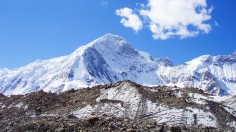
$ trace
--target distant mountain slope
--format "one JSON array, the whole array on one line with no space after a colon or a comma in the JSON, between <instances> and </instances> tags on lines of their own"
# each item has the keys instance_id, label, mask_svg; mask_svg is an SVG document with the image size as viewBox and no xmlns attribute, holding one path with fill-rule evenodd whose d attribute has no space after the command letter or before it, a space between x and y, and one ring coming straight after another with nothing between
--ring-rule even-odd
<instances>
[{"instance_id":1,"label":"distant mountain slope","mask_svg":"<svg viewBox=\"0 0 236 132\"><path fill-rule=\"evenodd\" d=\"M190 61L184 64L172 67L163 67L159 68L158 73L158 74L162 79L166 85L176 85L180 87L197 87L202 89L207 92L212 93L219 95L224 95L231 94L236 95L236 52L232 53L233 54L222 56L213 56L207 55L201 56Z\"/></svg>"},{"instance_id":2,"label":"distant mountain slope","mask_svg":"<svg viewBox=\"0 0 236 132\"><path fill-rule=\"evenodd\" d=\"M179 87L199 87L208 92L220 95L236 94L236 62L235 60L236 52L233 53L227 56L218 56L214 57L210 56L203 56L195 59L182 65L174 66L170 60L164 58L158 59L153 59L148 53L134 49L130 45L124 38L111 34L107 34L78 49L70 55L47 60L39 60L21 68L11 70L5 69L0 69L0 92L6 95L17 94L23 94L35 91L42 90L49 92L54 92L59 93L74 88L79 88L101 84L108 84L123 80L130 80L143 85L176 85Z\"/></svg>"}]
</instances>

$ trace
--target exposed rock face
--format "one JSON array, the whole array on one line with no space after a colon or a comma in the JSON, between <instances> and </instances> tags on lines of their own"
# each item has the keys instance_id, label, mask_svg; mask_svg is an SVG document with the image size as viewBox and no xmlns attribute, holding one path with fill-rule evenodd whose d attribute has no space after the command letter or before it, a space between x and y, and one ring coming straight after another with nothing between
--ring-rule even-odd
<instances>
[{"instance_id":1,"label":"exposed rock face","mask_svg":"<svg viewBox=\"0 0 236 132\"><path fill-rule=\"evenodd\" d=\"M217 102L213 101L216 96L209 95L198 89L188 88L152 87L148 87L137 84L130 81L124 81L109 85L101 85L91 88L86 88L78 90L71 90L58 94L52 93L48 93L41 91L28 94L7 97L3 95L0 96L0 101L1 105L0 110L0 131L6 131L10 130L17 131L75 131L79 130L98 131L134 131L154 131L169 130L173 131L186 130L184 131L197 130L201 131L206 130L212 131L230 130L236 127L234 123L236 119L235 115L236 111L236 107L231 107L227 104L232 104L235 98L228 99L223 102Z\"/></svg>"}]
</instances>

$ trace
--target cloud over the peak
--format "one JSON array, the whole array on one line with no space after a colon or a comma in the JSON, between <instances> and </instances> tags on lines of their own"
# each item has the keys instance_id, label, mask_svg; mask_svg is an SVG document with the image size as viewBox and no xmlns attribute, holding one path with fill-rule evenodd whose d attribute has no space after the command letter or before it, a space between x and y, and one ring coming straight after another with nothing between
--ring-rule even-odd
<instances>
[{"instance_id":1,"label":"cloud over the peak","mask_svg":"<svg viewBox=\"0 0 236 132\"><path fill-rule=\"evenodd\" d=\"M140 9L138 9L139 16L144 18L143 19L143 24L145 20L145 23L149 28L153 35L154 40L155 39L161 39L163 40L174 37L184 38L196 36L203 33L204 34L209 33L211 29L211 25L207 22L211 19L211 13L213 9L212 7L209 8L206 0L148 0L148 3L145 5Z\"/></svg>"},{"instance_id":2,"label":"cloud over the peak","mask_svg":"<svg viewBox=\"0 0 236 132\"><path fill-rule=\"evenodd\" d=\"M122 18L120 22L126 27L132 28L133 30L137 32L137 31L141 30L143 26L142 22L137 14L134 14L132 9L126 7L126 8L121 9L117 10L116 11L116 15L121 16Z\"/></svg>"}]
</instances>

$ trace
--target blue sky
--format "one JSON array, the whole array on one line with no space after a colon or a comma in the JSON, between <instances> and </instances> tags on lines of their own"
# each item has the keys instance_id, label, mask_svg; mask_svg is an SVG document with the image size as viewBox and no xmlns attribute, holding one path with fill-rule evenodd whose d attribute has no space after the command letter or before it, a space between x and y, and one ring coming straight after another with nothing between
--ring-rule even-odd
<instances>
[{"instance_id":1,"label":"blue sky","mask_svg":"<svg viewBox=\"0 0 236 132\"><path fill-rule=\"evenodd\" d=\"M134 48L148 52L155 58L162 57L169 57L175 64L179 64L205 54L215 55L222 54L229 54L235 50L236 50L236 46L235 42L236 38L236 30L235 26L236 20L236 11L234 7L236 5L236 1L232 0L208 0L208 10L212 5L213 9L211 13L210 12L211 19L205 22L211 26L211 30L207 33L202 33L193 37L187 37L183 39L179 37L172 37L165 40L152 38L153 32L149 31L148 23L143 24L143 28L137 31L125 26L120 23L122 17L116 14L116 10L122 9L126 7L133 10L141 19L144 19L138 12L141 3L147 5L148 0L132 0L128 1L108 0L24 0L0 0L0 68L15 68L23 66L38 59L48 59L64 55L68 55L81 46L107 33L111 33L122 36L128 40ZM145 19L141 21L145 23Z\"/></svg>"}]
</instances>

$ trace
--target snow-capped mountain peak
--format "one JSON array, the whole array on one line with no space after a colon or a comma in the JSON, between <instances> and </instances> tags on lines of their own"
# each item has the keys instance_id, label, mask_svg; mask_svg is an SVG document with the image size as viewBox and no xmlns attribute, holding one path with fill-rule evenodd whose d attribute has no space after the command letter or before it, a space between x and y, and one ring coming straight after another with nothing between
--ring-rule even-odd
<instances>
[{"instance_id":1,"label":"snow-capped mountain peak","mask_svg":"<svg viewBox=\"0 0 236 132\"><path fill-rule=\"evenodd\" d=\"M207 92L219 95L226 95L231 94L235 95L236 93L236 60L234 55L230 54L231 55L212 56L208 55L204 55L187 62L184 64L169 68L170 67L161 67L158 72L159 76L161 76L164 82L164 84L169 85L171 86L176 85L180 87L197 87L202 89Z\"/></svg>"},{"instance_id":2,"label":"snow-capped mountain peak","mask_svg":"<svg viewBox=\"0 0 236 132\"><path fill-rule=\"evenodd\" d=\"M7 95L16 94L22 94L40 90L43 90L47 92L60 92L65 91L72 88L78 88L97 85L98 84L107 84L122 80L131 80L143 84L160 85L162 83L159 78L156 74L156 70L158 66L155 60L152 59L152 57L148 58L137 50L131 47L127 40L119 36L110 34L107 34L99 38L86 45L79 48L74 52L70 55L52 59L48 60L39 60L28 65L17 69L8 71L4 70L0 70L0 92L1 92Z\"/></svg>"},{"instance_id":3,"label":"snow-capped mountain peak","mask_svg":"<svg viewBox=\"0 0 236 132\"><path fill-rule=\"evenodd\" d=\"M105 44L109 44L114 46L115 45L123 46L128 44L128 41L124 38L117 35L116 35L109 33L107 34L106 34L103 36L93 41L91 44L95 44L95 45L99 43Z\"/></svg>"},{"instance_id":4,"label":"snow-capped mountain peak","mask_svg":"<svg viewBox=\"0 0 236 132\"><path fill-rule=\"evenodd\" d=\"M236 63L236 52L231 53L233 54L225 55L221 55L214 57L214 64L217 65L221 65L225 63L227 63L231 64Z\"/></svg>"},{"instance_id":5,"label":"snow-capped mountain peak","mask_svg":"<svg viewBox=\"0 0 236 132\"><path fill-rule=\"evenodd\" d=\"M87 43L87 47L93 47L95 48L102 53L107 52L113 52L117 53L118 52L122 54L135 55L139 54L138 53L135 49L132 48L127 40L119 36L108 33L108 34L105 35L88 44Z\"/></svg>"},{"instance_id":6,"label":"snow-capped mountain peak","mask_svg":"<svg viewBox=\"0 0 236 132\"><path fill-rule=\"evenodd\" d=\"M72 55L77 56L81 56L84 52L90 48L93 48L102 52L100 53L103 53L105 51L111 52L111 49L113 52L117 52L124 49L124 53L128 53L130 52L125 52L128 49L134 51L135 51L129 44L127 40L119 36L108 33L103 36L98 38L91 42L83 46L82 46L75 51Z\"/></svg>"},{"instance_id":7,"label":"snow-capped mountain peak","mask_svg":"<svg viewBox=\"0 0 236 132\"><path fill-rule=\"evenodd\" d=\"M186 64L191 65L201 65L207 63L212 63L212 56L208 55L204 55L199 57L198 57L188 62L186 62Z\"/></svg>"},{"instance_id":8,"label":"snow-capped mountain peak","mask_svg":"<svg viewBox=\"0 0 236 132\"><path fill-rule=\"evenodd\" d=\"M130 47L128 41L125 39L119 36L111 34L112 33L107 33L109 34L106 34L103 36L93 41L86 45L85 46L86 48L93 47L99 48L102 47L107 48L105 47L109 48L126 47L126 46Z\"/></svg>"},{"instance_id":9,"label":"snow-capped mountain peak","mask_svg":"<svg viewBox=\"0 0 236 132\"><path fill-rule=\"evenodd\" d=\"M80 88L102 84L108 84L124 80L129 80L144 85L168 85L172 86L175 85L179 87L193 87L200 88L207 92L221 95L236 94L236 51L229 55L221 56L216 56L204 55L185 63L185 64L174 66L172 62L167 58L154 59L151 55L145 52L132 48L128 41L121 37L109 33L79 48L70 55L60 57L47 60L38 60L24 67L12 70L4 69L0 69L0 92L6 95L17 94L22 94L29 93L34 91L43 90L47 92L55 92L59 93L74 88L78 89Z\"/></svg>"}]
</instances>

